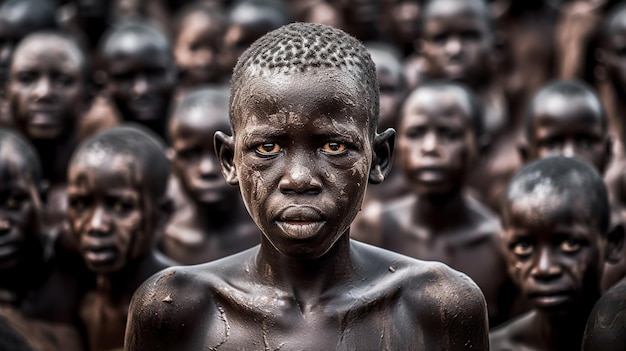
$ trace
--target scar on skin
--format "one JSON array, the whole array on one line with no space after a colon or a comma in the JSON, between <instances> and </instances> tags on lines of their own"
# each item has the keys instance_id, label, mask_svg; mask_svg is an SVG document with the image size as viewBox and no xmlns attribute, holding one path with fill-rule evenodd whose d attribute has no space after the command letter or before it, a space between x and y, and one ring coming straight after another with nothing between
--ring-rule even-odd
<instances>
[{"instance_id":1,"label":"scar on skin","mask_svg":"<svg viewBox=\"0 0 626 351\"><path fill-rule=\"evenodd\" d=\"M230 335L230 325L227 318L224 310L222 306L218 303L216 303L217 308L219 313L219 318L224 324L225 331L223 340L220 341L216 346L208 348L212 351L219 349L218 348L221 346L226 343Z\"/></svg>"}]
</instances>

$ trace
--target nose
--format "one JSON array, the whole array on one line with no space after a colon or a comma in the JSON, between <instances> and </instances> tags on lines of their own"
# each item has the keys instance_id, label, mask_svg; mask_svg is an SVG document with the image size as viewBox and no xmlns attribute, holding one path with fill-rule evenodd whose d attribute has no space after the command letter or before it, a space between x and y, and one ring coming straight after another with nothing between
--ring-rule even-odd
<instances>
[{"instance_id":1,"label":"nose","mask_svg":"<svg viewBox=\"0 0 626 351\"><path fill-rule=\"evenodd\" d=\"M218 178L220 170L218 162L215 156L211 153L208 152L203 155L199 165L199 169L200 177L205 180L214 180Z\"/></svg>"},{"instance_id":2,"label":"nose","mask_svg":"<svg viewBox=\"0 0 626 351\"><path fill-rule=\"evenodd\" d=\"M426 133L421 144L421 150L422 154L427 155L438 155L439 145L439 141L437 136L436 133L431 131Z\"/></svg>"},{"instance_id":3,"label":"nose","mask_svg":"<svg viewBox=\"0 0 626 351\"><path fill-rule=\"evenodd\" d=\"M445 46L445 50L448 55L452 57L456 56L460 54L462 50L462 44L460 38L456 37L450 37L446 42Z\"/></svg>"},{"instance_id":4,"label":"nose","mask_svg":"<svg viewBox=\"0 0 626 351\"><path fill-rule=\"evenodd\" d=\"M49 98L52 92L50 81L47 77L43 76L37 81L33 91L33 96L38 100Z\"/></svg>"},{"instance_id":5,"label":"nose","mask_svg":"<svg viewBox=\"0 0 626 351\"><path fill-rule=\"evenodd\" d=\"M9 220L5 218L0 218L0 236L3 236L9 233L10 231L11 226Z\"/></svg>"},{"instance_id":6,"label":"nose","mask_svg":"<svg viewBox=\"0 0 626 351\"><path fill-rule=\"evenodd\" d=\"M316 175L315 168L312 166L315 162L311 158L304 155L293 155L288 162L284 162L287 165L282 178L279 183L279 190L284 194L289 194L294 193L315 195L320 193L322 188L322 184L320 179Z\"/></svg>"},{"instance_id":7,"label":"nose","mask_svg":"<svg viewBox=\"0 0 626 351\"><path fill-rule=\"evenodd\" d=\"M147 79L145 75L138 75L135 80L133 86L132 90L135 96L140 96L144 94L148 91L148 84Z\"/></svg>"},{"instance_id":8,"label":"nose","mask_svg":"<svg viewBox=\"0 0 626 351\"><path fill-rule=\"evenodd\" d=\"M553 280L557 278L562 274L562 270L560 266L552 254L549 249L542 249L539 253L534 264L534 268L530 271L533 278L540 281L548 281Z\"/></svg>"},{"instance_id":9,"label":"nose","mask_svg":"<svg viewBox=\"0 0 626 351\"><path fill-rule=\"evenodd\" d=\"M89 221L87 231L87 235L94 237L100 237L108 235L110 232L110 223L107 215L105 209L98 205L94 210Z\"/></svg>"}]
</instances>

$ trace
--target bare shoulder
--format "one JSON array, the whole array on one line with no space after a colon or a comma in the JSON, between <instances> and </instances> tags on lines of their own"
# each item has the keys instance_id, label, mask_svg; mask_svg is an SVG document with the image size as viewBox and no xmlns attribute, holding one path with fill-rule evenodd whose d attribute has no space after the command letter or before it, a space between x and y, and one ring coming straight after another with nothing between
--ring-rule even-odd
<instances>
[{"instance_id":1,"label":"bare shoulder","mask_svg":"<svg viewBox=\"0 0 626 351\"><path fill-rule=\"evenodd\" d=\"M152 276L139 287L133 296L129 310L129 318L126 331L125 350L149 350L193 349L202 342L202 335L196 331L205 329L212 320L206 316L218 314L218 305L214 303L216 287L223 285L223 277L229 276L228 270L237 269L246 258L250 255L252 250L247 250L242 253L202 265L170 267Z\"/></svg>"},{"instance_id":2,"label":"bare shoulder","mask_svg":"<svg viewBox=\"0 0 626 351\"><path fill-rule=\"evenodd\" d=\"M606 293L596 304L590 315L585 331L582 350L622 350L624 345L626 345L626 297L626 277Z\"/></svg>"},{"instance_id":3,"label":"bare shoulder","mask_svg":"<svg viewBox=\"0 0 626 351\"><path fill-rule=\"evenodd\" d=\"M532 322L534 318L534 312L531 311L524 314L490 331L489 335L490 351L508 351L521 349L529 345L524 345L524 341L529 339L527 334L529 329L528 327Z\"/></svg>"},{"instance_id":4,"label":"bare shoulder","mask_svg":"<svg viewBox=\"0 0 626 351\"><path fill-rule=\"evenodd\" d=\"M436 337L447 350L473 349L480 350L486 349L488 341L487 310L484 296L476 284L466 275L452 269L443 263L422 261L364 244L358 243L356 247L373 266L386 267L390 273L384 281L383 285L392 286L401 286L402 301L405 301L414 318L426 334Z\"/></svg>"}]
</instances>

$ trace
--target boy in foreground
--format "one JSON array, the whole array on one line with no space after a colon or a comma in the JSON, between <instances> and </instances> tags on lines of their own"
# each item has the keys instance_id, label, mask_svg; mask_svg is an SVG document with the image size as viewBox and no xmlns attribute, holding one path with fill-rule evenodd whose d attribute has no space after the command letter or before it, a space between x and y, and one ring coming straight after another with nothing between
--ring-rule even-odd
<instances>
[{"instance_id":1,"label":"boy in foreground","mask_svg":"<svg viewBox=\"0 0 626 351\"><path fill-rule=\"evenodd\" d=\"M224 176L231 185L239 184L244 202L261 233L261 244L242 253L203 265L168 269L149 279L132 298L125 350L274 349L294 350L369 349L437 349L446 350L485 349L487 323L485 302L477 286L465 276L441 264L423 262L350 240L349 227L360 207L368 183L380 183L389 171L394 130L389 129L377 134L378 92L374 66L363 45L340 30L322 25L295 23L269 33L254 43L240 58L235 69L231 89L230 114L233 136L218 132L215 140Z\"/></svg>"}]
</instances>

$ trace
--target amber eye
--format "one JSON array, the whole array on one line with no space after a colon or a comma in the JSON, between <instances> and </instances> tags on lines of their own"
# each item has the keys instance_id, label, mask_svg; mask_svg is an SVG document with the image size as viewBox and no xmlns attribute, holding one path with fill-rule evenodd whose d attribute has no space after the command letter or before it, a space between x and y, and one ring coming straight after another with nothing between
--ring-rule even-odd
<instances>
[{"instance_id":1,"label":"amber eye","mask_svg":"<svg viewBox=\"0 0 626 351\"><path fill-rule=\"evenodd\" d=\"M323 145L322 149L325 153L332 154L337 154L342 153L345 149L346 151L346 145L342 143L332 142L330 142Z\"/></svg>"},{"instance_id":2,"label":"amber eye","mask_svg":"<svg viewBox=\"0 0 626 351\"><path fill-rule=\"evenodd\" d=\"M522 241L517 243L512 246L512 250L515 255L522 256L527 256L531 254L533 249L533 245L531 243Z\"/></svg>"},{"instance_id":3,"label":"amber eye","mask_svg":"<svg viewBox=\"0 0 626 351\"><path fill-rule=\"evenodd\" d=\"M274 143L265 143L256 147L256 151L260 154L265 155L271 155L279 153L282 149L281 148L278 144Z\"/></svg>"},{"instance_id":4,"label":"amber eye","mask_svg":"<svg viewBox=\"0 0 626 351\"><path fill-rule=\"evenodd\" d=\"M561 242L560 247L561 250L566 253L572 253L576 252L581 248L581 244L580 243L576 241L571 239L568 239Z\"/></svg>"}]
</instances>

